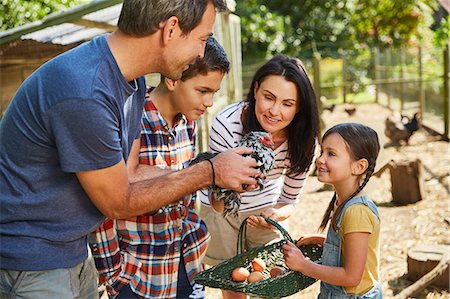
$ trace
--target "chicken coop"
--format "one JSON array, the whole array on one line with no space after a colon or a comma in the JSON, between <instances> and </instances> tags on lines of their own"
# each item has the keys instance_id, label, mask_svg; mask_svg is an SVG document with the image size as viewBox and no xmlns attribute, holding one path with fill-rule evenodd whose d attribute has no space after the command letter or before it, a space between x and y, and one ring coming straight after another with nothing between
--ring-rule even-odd
<instances>
[{"instance_id":1,"label":"chicken coop","mask_svg":"<svg viewBox=\"0 0 450 299\"><path fill-rule=\"evenodd\" d=\"M89 3L49 15L42 20L4 31L0 33L0 120L9 103L24 80L41 65L52 58L97 36L116 30L116 26L121 9L123 0L94 0ZM211 116L229 103L242 98L242 65L240 37L240 18L234 14L235 2L227 0L228 11L217 15L214 30L214 36L223 46L231 63L231 69L222 82L221 88L214 101L214 106L209 113L204 115L199 123L199 149L205 149ZM157 84L159 80L159 75L148 75L147 80L148 84Z\"/></svg>"}]
</instances>

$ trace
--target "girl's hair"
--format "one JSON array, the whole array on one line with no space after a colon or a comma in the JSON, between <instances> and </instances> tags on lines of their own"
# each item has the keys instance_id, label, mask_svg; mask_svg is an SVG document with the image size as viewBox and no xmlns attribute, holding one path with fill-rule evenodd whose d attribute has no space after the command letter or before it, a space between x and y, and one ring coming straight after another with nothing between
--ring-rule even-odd
<instances>
[{"instance_id":1,"label":"girl's hair","mask_svg":"<svg viewBox=\"0 0 450 299\"><path fill-rule=\"evenodd\" d=\"M255 107L256 101L254 91L255 84L260 85L269 76L273 75L282 77L286 80L295 84L298 92L299 110L295 115L288 127L288 155L291 165L288 174L298 174L302 172L308 171L314 157L315 144L319 134L319 119L315 93L306 71L299 59L292 59L283 55L279 55L274 57L256 71L252 81L249 92L245 101L246 105L242 116L243 132L245 134L251 131L263 131L262 127L257 120L255 112Z\"/></svg>"},{"instance_id":2,"label":"girl's hair","mask_svg":"<svg viewBox=\"0 0 450 299\"><path fill-rule=\"evenodd\" d=\"M189 68L183 72L181 79L183 82L200 74L205 75L211 71L217 71L221 72L225 74L229 72L230 68L230 63L228 59L224 49L214 37L209 37L206 42L205 48L205 52L203 58L197 58L195 62L189 66Z\"/></svg>"},{"instance_id":3,"label":"girl's hair","mask_svg":"<svg viewBox=\"0 0 450 299\"><path fill-rule=\"evenodd\" d=\"M364 180L354 193L349 196L345 201L340 204L334 212L331 221L331 225L334 231L337 231L337 220L340 213L346 202L356 196L367 184L374 171L380 147L377 133L371 127L356 123L342 123L334 126L325 132L322 140L324 140L330 135L336 133L340 135L344 140L350 154L355 161L362 159L366 159L368 162L368 167L365 172ZM335 193L323 217L319 230L323 232L329 220L332 209L333 210L336 200L336 195Z\"/></svg>"}]
</instances>

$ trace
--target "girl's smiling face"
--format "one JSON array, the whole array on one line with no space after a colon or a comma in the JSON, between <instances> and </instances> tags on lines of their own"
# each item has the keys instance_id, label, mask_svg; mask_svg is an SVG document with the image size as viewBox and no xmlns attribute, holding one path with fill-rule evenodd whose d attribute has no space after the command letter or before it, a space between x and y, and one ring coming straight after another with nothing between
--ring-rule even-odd
<instances>
[{"instance_id":1,"label":"girl's smiling face","mask_svg":"<svg viewBox=\"0 0 450 299\"><path fill-rule=\"evenodd\" d=\"M356 162L350 152L347 144L341 136L337 133L332 133L322 141L321 149L321 153L316 161L317 169L317 177L320 182L333 185L335 186L344 183L353 182L355 178L352 171L353 164Z\"/></svg>"},{"instance_id":2,"label":"girl's smiling face","mask_svg":"<svg viewBox=\"0 0 450 299\"><path fill-rule=\"evenodd\" d=\"M270 75L263 80L260 85L255 84L254 91L256 103L255 104L255 113L258 121L264 130L271 133L274 137L287 136L287 128L295 116L299 109L299 100L297 86L293 82L287 81L284 77L276 75Z\"/></svg>"}]
</instances>

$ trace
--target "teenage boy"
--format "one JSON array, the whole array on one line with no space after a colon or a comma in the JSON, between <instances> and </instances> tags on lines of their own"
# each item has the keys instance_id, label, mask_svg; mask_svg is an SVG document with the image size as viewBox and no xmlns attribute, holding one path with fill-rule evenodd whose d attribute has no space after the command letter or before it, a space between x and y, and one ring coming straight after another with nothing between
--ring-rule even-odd
<instances>
[{"instance_id":1,"label":"teenage boy","mask_svg":"<svg viewBox=\"0 0 450 299\"><path fill-rule=\"evenodd\" d=\"M106 283L108 294L113 298L204 298L204 288L199 285L194 285L193 278L202 268L201 263L205 253L209 239L209 234L204 223L195 211L195 195L191 194L161 208L156 212L122 220L107 220L95 233L95 242L91 245L101 281ZM151 170L150 165L170 170L180 170L187 167L195 152L196 121L212 104L213 95L219 90L222 79L229 70L230 64L223 49L215 39L211 37L207 40L204 57L199 59L184 72L180 80L175 80L163 77L161 83L155 88L151 88L144 104L144 111L141 124L142 128L139 152L131 152L128 162L132 179Z\"/></svg>"}]
</instances>

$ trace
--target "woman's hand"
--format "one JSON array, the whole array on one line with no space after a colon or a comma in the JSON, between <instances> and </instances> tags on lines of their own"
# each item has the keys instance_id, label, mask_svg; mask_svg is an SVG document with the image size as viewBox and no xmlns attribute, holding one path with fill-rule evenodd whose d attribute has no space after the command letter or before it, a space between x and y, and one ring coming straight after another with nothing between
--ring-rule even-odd
<instances>
[{"instance_id":1,"label":"woman's hand","mask_svg":"<svg viewBox=\"0 0 450 299\"><path fill-rule=\"evenodd\" d=\"M247 220L247 225L249 225L251 227L264 230L276 230L276 228L267 222L265 220L262 216L252 215L253 216L249 216ZM268 218L272 218L273 220L277 220L270 217Z\"/></svg>"},{"instance_id":2,"label":"woman's hand","mask_svg":"<svg viewBox=\"0 0 450 299\"><path fill-rule=\"evenodd\" d=\"M325 236L320 234L306 234L308 235L301 236L297 242L296 244L297 246L315 244L313 245L318 245L323 246L323 244L325 240Z\"/></svg>"},{"instance_id":3,"label":"woman's hand","mask_svg":"<svg viewBox=\"0 0 450 299\"><path fill-rule=\"evenodd\" d=\"M297 246L290 242L287 242L282 248L286 265L292 270L299 272L300 272L304 269L307 262L307 261L304 256L300 250Z\"/></svg>"}]
</instances>

